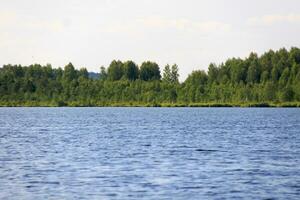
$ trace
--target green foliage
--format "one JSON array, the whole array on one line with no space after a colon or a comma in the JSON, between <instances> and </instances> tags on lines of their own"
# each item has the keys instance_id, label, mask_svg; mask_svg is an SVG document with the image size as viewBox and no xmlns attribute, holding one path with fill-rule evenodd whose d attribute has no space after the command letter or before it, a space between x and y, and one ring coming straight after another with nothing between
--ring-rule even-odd
<instances>
[{"instance_id":1,"label":"green foliage","mask_svg":"<svg viewBox=\"0 0 300 200\"><path fill-rule=\"evenodd\" d=\"M85 68L81 68L78 73L78 77L80 77L84 79L88 79L89 75L87 69Z\"/></svg>"},{"instance_id":2,"label":"green foliage","mask_svg":"<svg viewBox=\"0 0 300 200\"><path fill-rule=\"evenodd\" d=\"M63 79L67 81L71 81L77 78L76 72L73 65L71 64L73 63L69 63L69 64L65 66L63 75Z\"/></svg>"},{"instance_id":3,"label":"green foliage","mask_svg":"<svg viewBox=\"0 0 300 200\"><path fill-rule=\"evenodd\" d=\"M138 79L139 74L139 70L137 65L132 61L128 61L124 63L124 75L125 79L133 81L137 79Z\"/></svg>"},{"instance_id":4,"label":"green foliage","mask_svg":"<svg viewBox=\"0 0 300 200\"><path fill-rule=\"evenodd\" d=\"M218 83L218 72L219 68L214 64L211 63L208 68L208 79L210 83Z\"/></svg>"},{"instance_id":5,"label":"green foliage","mask_svg":"<svg viewBox=\"0 0 300 200\"><path fill-rule=\"evenodd\" d=\"M272 82L267 82L264 86L263 95L263 99L267 101L271 101L276 99L276 93L277 89L274 83Z\"/></svg>"},{"instance_id":6,"label":"green foliage","mask_svg":"<svg viewBox=\"0 0 300 200\"><path fill-rule=\"evenodd\" d=\"M294 92L291 86L287 86L281 91L280 96L280 98L281 102L289 102L293 100L294 98Z\"/></svg>"},{"instance_id":7,"label":"green foliage","mask_svg":"<svg viewBox=\"0 0 300 200\"><path fill-rule=\"evenodd\" d=\"M275 52L271 50L260 56L252 52L247 59L232 58L219 65L210 64L207 72L199 70L193 71L184 82L179 83L178 65L165 65L162 81L158 64L149 61L143 62L140 68L132 61L112 61L108 68L100 67L100 79L90 78L86 68L77 69L70 63L63 68L54 68L49 64L43 66L35 64L29 66L13 65L4 65L0 70L0 106L7 106L123 106L230 106L272 106L276 105L287 106L300 106L300 49L293 47L288 52L285 48Z\"/></svg>"},{"instance_id":8,"label":"green foliage","mask_svg":"<svg viewBox=\"0 0 300 200\"><path fill-rule=\"evenodd\" d=\"M106 68L103 66L100 67L100 72L99 79L102 80L107 80L108 76Z\"/></svg>"},{"instance_id":9,"label":"green foliage","mask_svg":"<svg viewBox=\"0 0 300 200\"><path fill-rule=\"evenodd\" d=\"M161 79L160 70L158 64L154 63L155 62L146 61L148 62L143 62L140 68L140 79L146 81L156 80L160 80Z\"/></svg>"},{"instance_id":10,"label":"green foliage","mask_svg":"<svg viewBox=\"0 0 300 200\"><path fill-rule=\"evenodd\" d=\"M167 64L164 69L163 74L163 79L162 80L168 83L171 83L171 69L169 64Z\"/></svg>"},{"instance_id":11,"label":"green foliage","mask_svg":"<svg viewBox=\"0 0 300 200\"><path fill-rule=\"evenodd\" d=\"M122 77L124 72L123 71L123 63L120 61L113 60L108 68L108 79L112 81L116 81L121 79Z\"/></svg>"},{"instance_id":12,"label":"green foliage","mask_svg":"<svg viewBox=\"0 0 300 200\"><path fill-rule=\"evenodd\" d=\"M171 69L169 64L167 64L164 69L163 75L163 79L162 80L167 83L172 84L178 84L179 82L178 77L179 79L179 75L178 72L179 70L177 65L176 64L172 65Z\"/></svg>"},{"instance_id":13,"label":"green foliage","mask_svg":"<svg viewBox=\"0 0 300 200\"><path fill-rule=\"evenodd\" d=\"M178 82L179 84L179 72L178 74L179 69L177 64L173 64L171 70L171 83L177 84Z\"/></svg>"}]
</instances>

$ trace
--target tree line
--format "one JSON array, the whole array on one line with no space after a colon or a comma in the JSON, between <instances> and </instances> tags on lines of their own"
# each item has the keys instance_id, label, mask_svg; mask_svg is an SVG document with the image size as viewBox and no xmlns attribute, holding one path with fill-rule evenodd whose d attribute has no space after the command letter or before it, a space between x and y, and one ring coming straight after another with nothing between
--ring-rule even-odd
<instances>
[{"instance_id":1,"label":"tree line","mask_svg":"<svg viewBox=\"0 0 300 200\"><path fill-rule=\"evenodd\" d=\"M252 53L244 59L238 58L231 58L218 65L213 63L209 65L207 72L202 70L196 70L190 73L184 82L179 83L178 65L165 65L161 74L159 64L149 61L144 62L139 66L132 61L123 62L119 60L113 60L107 68L101 66L98 78L91 78L86 68L77 69L70 63L63 68L53 68L49 63L45 66L34 64L29 66L13 65L4 65L0 70L0 105L5 106L112 106L154 106L167 105L171 106L232 105L266 105L287 103L291 102L295 103L300 102L300 48L293 47L289 51L284 48L277 51L270 50L259 57L256 53Z\"/></svg>"}]
</instances>

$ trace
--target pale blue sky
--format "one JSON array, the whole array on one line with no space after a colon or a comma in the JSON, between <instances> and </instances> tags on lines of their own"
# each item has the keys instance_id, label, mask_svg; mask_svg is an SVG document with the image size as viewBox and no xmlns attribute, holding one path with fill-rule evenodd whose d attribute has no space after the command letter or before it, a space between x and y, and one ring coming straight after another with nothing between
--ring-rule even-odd
<instances>
[{"instance_id":1,"label":"pale blue sky","mask_svg":"<svg viewBox=\"0 0 300 200\"><path fill-rule=\"evenodd\" d=\"M207 69L209 62L220 63L230 57L245 57L252 51L262 53L270 49L278 49L282 47L300 46L300 0L159 0L40 0L0 0L0 65L9 63L27 65L34 63L39 63L43 64L50 63L54 66L63 66L70 61L74 64L76 68L85 67L89 70L98 72L101 65L107 66L114 59L133 60L138 64L146 60L156 61L162 68L167 63L177 63L180 69L181 81L194 69Z\"/></svg>"}]
</instances>

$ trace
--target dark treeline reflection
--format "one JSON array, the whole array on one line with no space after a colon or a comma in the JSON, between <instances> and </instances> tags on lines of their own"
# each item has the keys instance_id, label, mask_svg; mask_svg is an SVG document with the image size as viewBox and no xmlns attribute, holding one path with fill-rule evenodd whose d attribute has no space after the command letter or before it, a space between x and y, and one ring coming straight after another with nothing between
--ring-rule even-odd
<instances>
[{"instance_id":1,"label":"dark treeline reflection","mask_svg":"<svg viewBox=\"0 0 300 200\"><path fill-rule=\"evenodd\" d=\"M166 65L162 73L157 63L148 61L143 63L139 66L132 61L123 62L114 60L107 68L101 66L99 74L88 72L85 67L77 71L71 63L62 68L53 68L50 64L43 66L36 64L28 66L14 65L4 65L0 70L0 105L5 106L90 106L111 106L118 105L129 106L134 105L139 106L180 105L184 106L201 105L243 105L259 103L276 104L300 101L300 48L292 48L288 51L284 48L277 51L270 50L259 57L256 53L251 53L246 59L232 58L219 65L210 64L207 73L201 70L193 71L184 82L179 83L178 65Z\"/></svg>"}]
</instances>

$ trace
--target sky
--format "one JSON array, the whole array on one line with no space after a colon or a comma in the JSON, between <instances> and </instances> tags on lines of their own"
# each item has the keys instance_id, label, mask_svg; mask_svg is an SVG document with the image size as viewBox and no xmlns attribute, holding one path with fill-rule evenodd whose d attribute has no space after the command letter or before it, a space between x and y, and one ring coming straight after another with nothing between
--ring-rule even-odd
<instances>
[{"instance_id":1,"label":"sky","mask_svg":"<svg viewBox=\"0 0 300 200\"><path fill-rule=\"evenodd\" d=\"M76 68L86 67L90 71L99 72L100 66L107 67L113 59L118 59L123 61L132 60L140 65L143 61L156 61L163 70L164 65L176 63L179 67L180 79L184 80L192 70L207 70L209 63L221 63L232 57L244 58L254 51L260 54L271 49L277 50L283 47L288 49L293 46L300 47L300 0L125 0L5 0L0 0L0 65L7 64L16 64L27 65L35 63L45 64L50 63L54 67L62 67L71 61Z\"/></svg>"}]
</instances>

